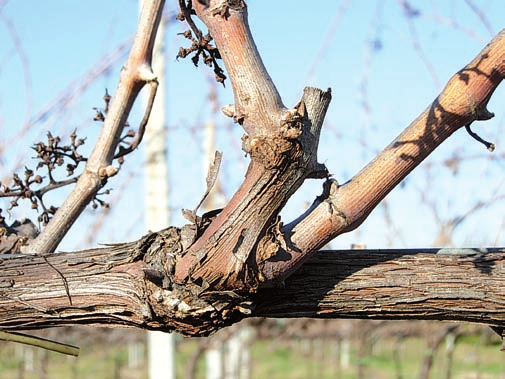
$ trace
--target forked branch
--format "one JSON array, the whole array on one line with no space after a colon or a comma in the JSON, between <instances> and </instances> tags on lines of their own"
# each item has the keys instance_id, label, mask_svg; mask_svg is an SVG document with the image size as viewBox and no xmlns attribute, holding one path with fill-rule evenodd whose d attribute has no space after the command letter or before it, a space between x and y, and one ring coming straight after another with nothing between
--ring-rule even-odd
<instances>
[{"instance_id":1,"label":"forked branch","mask_svg":"<svg viewBox=\"0 0 505 379\"><path fill-rule=\"evenodd\" d=\"M199 282L204 287L211 286L216 289L226 289L252 291L262 283L261 268L264 261L276 253L284 241L276 240L280 225L279 212L293 194L308 177L327 177L328 173L324 165L317 164L317 148L322 125L331 97L331 91L323 91L313 88L307 88L301 101L292 109L285 109L279 95L262 62L253 40L247 21L247 9L243 1L198 1L195 5L197 15L203 20L211 33L224 61L235 94L235 105L226 109L226 113L242 125L247 134L243 138L243 150L252 157L244 182L221 213L197 226L193 244L176 260L175 279L178 283Z\"/></svg>"},{"instance_id":2,"label":"forked branch","mask_svg":"<svg viewBox=\"0 0 505 379\"><path fill-rule=\"evenodd\" d=\"M485 106L505 73L505 31L501 32L472 62L454 76L434 102L374 160L347 183L340 185L334 180L326 180L322 194L305 214L284 227L278 213L306 178L328 176L324 166L317 163L319 135L332 93L307 87L299 104L292 109L286 109L261 62L248 28L246 8L242 0L200 0L195 5L197 13L208 26L224 59L234 90L236 103L230 114L245 128L244 149L252 158L244 182L225 209L194 218L193 224L148 234L137 241L92 250L43 256L37 255L7 254L0 256L2 297L0 327L9 331L80 323L122 325L169 331L175 330L188 335L206 335L249 316L372 317L405 317L471 321L503 326L505 303L502 281L505 252L459 251L454 255L431 251L419 252L392 251L315 253L326 243L338 235L356 228L395 186L452 133L474 121L488 119L492 115ZM99 144L88 162L87 173L72 195L83 201L108 178L107 170L115 151L113 147L136 96L145 83L156 83L150 68L150 51L163 2L147 2L132 53L125 68ZM48 253L58 241L54 234L46 234L33 247L34 252ZM54 227L65 231L68 226L60 224L76 217L76 213L60 217ZM285 288L267 288L282 281ZM79 209L71 203L63 212ZM484 283L485 291L475 283Z\"/></svg>"},{"instance_id":3,"label":"forked branch","mask_svg":"<svg viewBox=\"0 0 505 379\"><path fill-rule=\"evenodd\" d=\"M310 169L302 164L300 156L310 150L313 157L317 157L318 134L312 144L305 144L302 137L312 135L307 129L313 120L305 118L306 99L302 100L294 112L284 110L278 94L262 63L248 27L246 7L244 1L210 0L195 3L196 13L208 27L224 60L234 91L236 104L227 110L244 128L248 134L243 137L245 151L251 155L251 163L242 186L227 206L195 242L184 257L177 263L176 280L202 280L219 288L254 288L279 282L297 269L309 257L334 238L359 226L381 200L437 147L456 130L477 120L487 120L493 115L485 108L493 92L502 80L504 71L505 32L500 33L475 59L453 77L442 92L428 108L378 156L347 183L340 185L334 180L327 180L323 193L307 213L284 228L277 218L281 208L306 178L311 176ZM281 131L287 123L291 126L289 137ZM311 168L318 166L314 158ZM284 116L289 122L282 122Z\"/></svg>"}]
</instances>

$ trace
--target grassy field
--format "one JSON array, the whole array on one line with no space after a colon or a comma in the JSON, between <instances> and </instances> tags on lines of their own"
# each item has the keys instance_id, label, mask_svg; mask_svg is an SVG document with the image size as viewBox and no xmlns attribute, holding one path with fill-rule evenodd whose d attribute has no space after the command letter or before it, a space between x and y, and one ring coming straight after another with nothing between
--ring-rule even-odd
<instances>
[{"instance_id":1,"label":"grassy field","mask_svg":"<svg viewBox=\"0 0 505 379\"><path fill-rule=\"evenodd\" d=\"M404 379L418 378L423 360L429 352L425 341L419 338L406 338L399 341L392 338L379 338L363 348L355 339L347 345L341 341L329 340L303 340L289 339L256 340L251 346L248 366L251 379L321 379L400 378ZM81 347L81 353L79 358L68 357L38 349L0 341L0 379L30 379L34 378L69 379L147 379L145 353L145 348L141 341L136 341L135 355L138 359L133 359L131 347L123 341L109 342L81 343L77 342ZM505 378L505 353L501 352L498 338L489 340L476 336L458 338L452 353L445 342L437 349L433 362L430 379L492 379ZM181 339L178 343L177 366L177 378L186 378L189 361L202 340L194 339ZM198 360L195 378L205 379L205 356L201 355Z\"/></svg>"}]
</instances>

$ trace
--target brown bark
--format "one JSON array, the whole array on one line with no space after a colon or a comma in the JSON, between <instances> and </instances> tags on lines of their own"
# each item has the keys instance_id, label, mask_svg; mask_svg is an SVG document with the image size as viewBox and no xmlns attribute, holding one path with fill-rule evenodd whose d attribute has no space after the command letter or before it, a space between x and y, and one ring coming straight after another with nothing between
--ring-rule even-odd
<instances>
[{"instance_id":1,"label":"brown bark","mask_svg":"<svg viewBox=\"0 0 505 379\"><path fill-rule=\"evenodd\" d=\"M2 255L0 288L1 292L0 329L13 331L78 324L138 327L148 329L178 332L187 335L205 335L246 317L286 317L447 320L480 323L505 327L505 251L497 250L485 252L471 249L455 250L374 250L322 251L305 263L301 269L287 279L282 288L261 289L255 294L234 293L229 291L202 290L198 285L182 287L169 283L162 273L162 266L168 266L167 262L156 261L161 248L176 253L179 242L173 229L169 229L160 234L151 234L134 243L78 252L54 254L46 258L28 255Z\"/></svg>"},{"instance_id":2,"label":"brown bark","mask_svg":"<svg viewBox=\"0 0 505 379\"><path fill-rule=\"evenodd\" d=\"M135 97L146 82L152 83L152 97L156 88L155 78L150 69L150 53L162 3L148 2L152 7L141 19L138 35L118 87L117 102L112 104L102 136L75 191L43 233L31 247L32 256L9 254L0 256L0 329L15 330L77 324L119 325L178 332L188 335L205 335L249 316L286 317L339 317L439 319L484 323L504 327L503 263L505 252L450 255L436 252L378 251L318 252L321 247L335 237L358 226L378 203L410 172L452 133L471 122L491 118L485 106L505 74L505 31L501 32L472 62L454 76L440 95L417 120L349 182L341 185L332 180L326 180L323 193L306 213L289 225L283 226L278 216L285 203L307 178L328 176L325 167L317 163L317 150L321 128L331 97L330 92L307 87L299 104L292 109L285 108L260 59L247 24L247 13L243 1L210 0L195 2L196 11L212 33L226 65L237 103L226 111L249 133L243 137L243 147L252 159L242 186L223 210L194 218L194 224L150 234L135 242L101 249L49 255L84 204L107 178L116 141Z\"/></svg>"},{"instance_id":3,"label":"brown bark","mask_svg":"<svg viewBox=\"0 0 505 379\"><path fill-rule=\"evenodd\" d=\"M278 92L263 63L254 41L248 24L247 9L244 1L215 0L206 2L194 1L195 9L199 18L206 24L218 47L233 87L235 104L228 107L229 115L242 125L249 136L276 134L281 126L281 119L284 115L285 107Z\"/></svg>"},{"instance_id":4,"label":"brown bark","mask_svg":"<svg viewBox=\"0 0 505 379\"><path fill-rule=\"evenodd\" d=\"M290 115L277 135L252 138L249 151L252 160L243 184L224 209L203 232L201 236L177 262L175 278L180 282L193 278L201 278L218 289L230 289L255 288L262 279L257 267L277 251L281 243L276 239L279 227L278 214L289 198L301 185L307 177L327 174L325 167L317 164L316 155L320 131L331 96L330 91L326 92L313 88L306 88L300 104Z\"/></svg>"},{"instance_id":5,"label":"brown bark","mask_svg":"<svg viewBox=\"0 0 505 379\"><path fill-rule=\"evenodd\" d=\"M270 317L358 318L391 319L421 319L461 321L491 324L503 324L505 320L505 292L503 288L505 271L503 250L451 249L420 249L416 250L373 250L321 251L307 262L294 274L287 279L284 288L266 289L258 292L256 315Z\"/></svg>"},{"instance_id":6,"label":"brown bark","mask_svg":"<svg viewBox=\"0 0 505 379\"><path fill-rule=\"evenodd\" d=\"M315 202L307 214L284 228L282 232L290 237L289 260L278 260L266 263L263 274L266 279L279 278L289 273L314 252L339 235L357 228L388 193L394 188L450 135L462 127L468 125L477 120L487 120L494 116L486 107L491 96L505 75L505 30L503 30L478 54L476 58L451 78L442 92L423 113L376 157L347 183L340 185L336 182L328 183L323 196Z\"/></svg>"},{"instance_id":7,"label":"brown bark","mask_svg":"<svg viewBox=\"0 0 505 379\"><path fill-rule=\"evenodd\" d=\"M254 290L258 287L279 283L297 269L323 246L337 236L358 227L379 202L437 147L456 130L477 120L486 120L493 116L486 108L491 95L501 81L505 72L505 31L499 34L478 56L450 80L443 91L423 113L375 159L347 183L340 185L335 181L327 180L323 193L308 212L292 223L283 227L278 218L279 211L307 177L326 175L324 166L316 164L317 150L320 127L328 104L314 100L325 95L329 103L329 93L319 93L314 89L307 90L300 104L292 110L284 109L276 90L262 63L248 27L246 6L243 1L216 0L195 3L196 12L210 30L221 53L234 89L235 99L232 115L248 134L243 137L243 148L252 158L243 184L226 207L199 236L186 254L177 261L175 278L179 283L201 280L218 289L245 289ZM313 101L307 101L309 90Z\"/></svg>"},{"instance_id":8,"label":"brown bark","mask_svg":"<svg viewBox=\"0 0 505 379\"><path fill-rule=\"evenodd\" d=\"M223 211L203 230L199 230L198 237L189 249L177 262L175 276L179 283L201 280L217 289L245 289L254 290L263 282L261 266L285 244L279 230L281 225L278 219L278 214L289 198L303 183L306 178L328 176L325 167L317 163L317 150L322 123L331 98L330 91L325 92L312 88L307 88L301 101L294 109L286 109L260 58L247 23L247 9L243 1L194 2L197 14L209 29L221 54L234 90L235 102L226 112L249 133L243 137L243 150L252 157L244 182Z\"/></svg>"},{"instance_id":9,"label":"brown bark","mask_svg":"<svg viewBox=\"0 0 505 379\"><path fill-rule=\"evenodd\" d=\"M250 302L236 293L217 292L205 293L198 283L179 286L171 282L167 274L171 271L172 257L181 252L185 242L173 227L161 232L150 234L135 242L77 252L52 254L47 256L12 254L0 255L0 330L21 330L80 324L110 326L126 326L165 331L178 331L187 335L204 335L237 321L242 313L249 313Z\"/></svg>"}]
</instances>

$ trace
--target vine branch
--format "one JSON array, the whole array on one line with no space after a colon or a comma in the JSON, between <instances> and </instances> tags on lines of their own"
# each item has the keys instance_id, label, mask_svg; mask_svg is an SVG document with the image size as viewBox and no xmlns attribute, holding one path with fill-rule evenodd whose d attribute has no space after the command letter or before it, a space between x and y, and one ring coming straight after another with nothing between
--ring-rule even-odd
<instances>
[{"instance_id":1,"label":"vine branch","mask_svg":"<svg viewBox=\"0 0 505 379\"><path fill-rule=\"evenodd\" d=\"M470 63L452 77L435 101L377 156L348 182L341 185L335 180L327 181L322 194L305 214L282 229L283 237L289 241L286 252L290 259L271 259L265 266L265 277L275 282L281 280L299 267L304 260L330 241L339 235L357 228L386 195L394 188L446 139L456 131L476 120L488 120L494 115L487 110L487 103L505 75L505 30L502 30Z\"/></svg>"},{"instance_id":2,"label":"vine branch","mask_svg":"<svg viewBox=\"0 0 505 379\"><path fill-rule=\"evenodd\" d=\"M150 83L151 87L150 98L154 98L157 86L156 77L151 69L152 53L156 33L161 18L164 0L144 1L137 31L130 54L122 71L116 93L111 102L102 130L92 153L89 158L84 172L79 178L76 185L42 233L31 244L31 252L38 254L48 254L53 252L83 210L105 184L109 178L117 173L117 169L112 164L128 115L140 91L146 83ZM145 128L145 123L150 113L151 108L147 107L140 129ZM141 130L139 142L143 133Z\"/></svg>"}]
</instances>

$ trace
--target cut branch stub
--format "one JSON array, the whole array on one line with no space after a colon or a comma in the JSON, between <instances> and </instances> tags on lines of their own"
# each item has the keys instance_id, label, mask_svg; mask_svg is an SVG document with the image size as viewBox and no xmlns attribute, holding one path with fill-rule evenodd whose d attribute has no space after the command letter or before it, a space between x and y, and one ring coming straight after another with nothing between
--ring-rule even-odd
<instances>
[{"instance_id":1,"label":"cut branch stub","mask_svg":"<svg viewBox=\"0 0 505 379\"><path fill-rule=\"evenodd\" d=\"M243 150L250 155L251 161L244 182L225 209L214 219L206 229L197 231L198 238L179 260L176 265L175 278L178 283L204 281L215 289L255 290L263 280L261 268L265 260L274 256L284 243L278 232L281 226L278 216L280 211L290 197L302 184L305 179L328 177L325 166L317 163L317 151L322 123L331 98L331 93L312 88L306 88L302 101L293 109L285 109L277 90L263 64L251 34L247 19L247 9L244 1L221 0L195 1L194 6L198 16L208 27L223 60L234 91L235 104L224 108L223 112L242 125L247 134L243 138Z\"/></svg>"},{"instance_id":2,"label":"cut branch stub","mask_svg":"<svg viewBox=\"0 0 505 379\"><path fill-rule=\"evenodd\" d=\"M280 243L274 231L279 229L278 215L285 203L307 178L327 176L326 168L317 162L317 150L320 133L326 111L331 100L331 91L323 91L313 88L306 88L300 104L293 110L286 111L284 122L279 125L279 133L274 136L262 136L248 137L244 143L251 156L251 162L244 182L225 208L210 224L183 256L179 258L176 265L175 280L179 283L198 280L203 280L216 289L253 290L262 284L261 266L265 260L275 254Z\"/></svg>"}]
</instances>

